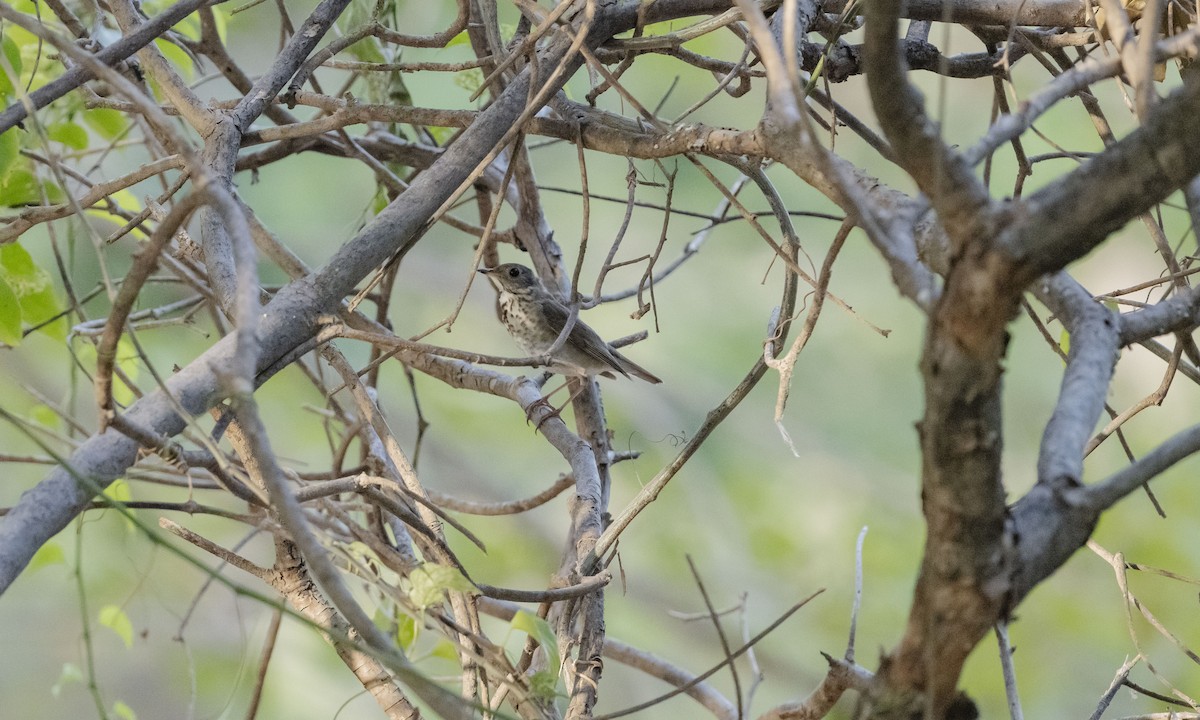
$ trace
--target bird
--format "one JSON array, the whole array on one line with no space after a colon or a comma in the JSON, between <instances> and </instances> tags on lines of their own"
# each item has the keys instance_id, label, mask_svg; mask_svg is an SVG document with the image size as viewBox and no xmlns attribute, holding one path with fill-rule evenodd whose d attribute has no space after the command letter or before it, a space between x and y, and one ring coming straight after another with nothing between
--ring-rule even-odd
<instances>
[{"instance_id":1,"label":"bird","mask_svg":"<svg viewBox=\"0 0 1200 720\"><path fill-rule=\"evenodd\" d=\"M532 356L542 356L552 347L566 325L572 312L549 292L529 267L515 263L506 263L493 268L479 269L499 292L499 314L501 322L523 351ZM580 319L576 320L563 344L551 356L550 370L563 376L582 377L597 375L613 378L618 374L625 377L635 377L650 383L662 383L661 379L623 355Z\"/></svg>"}]
</instances>

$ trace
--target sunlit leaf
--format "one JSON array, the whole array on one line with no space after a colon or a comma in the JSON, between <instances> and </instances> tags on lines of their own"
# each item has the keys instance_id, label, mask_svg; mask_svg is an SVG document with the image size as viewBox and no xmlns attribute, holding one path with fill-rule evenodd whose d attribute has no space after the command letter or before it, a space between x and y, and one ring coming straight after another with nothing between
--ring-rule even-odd
<instances>
[{"instance_id":1,"label":"sunlit leaf","mask_svg":"<svg viewBox=\"0 0 1200 720\"><path fill-rule=\"evenodd\" d=\"M458 128L430 126L424 128L432 135L439 145L445 145L458 130Z\"/></svg>"},{"instance_id":2,"label":"sunlit leaf","mask_svg":"<svg viewBox=\"0 0 1200 720\"><path fill-rule=\"evenodd\" d=\"M547 669L543 669L530 676L530 690L534 695L543 699L549 699L554 697L557 688L558 676L557 672Z\"/></svg>"},{"instance_id":3,"label":"sunlit leaf","mask_svg":"<svg viewBox=\"0 0 1200 720\"><path fill-rule=\"evenodd\" d=\"M467 70L459 72L454 75L454 83L461 88L473 94L482 84L484 77L482 71L478 68L472 68Z\"/></svg>"},{"instance_id":4,"label":"sunlit leaf","mask_svg":"<svg viewBox=\"0 0 1200 720\"><path fill-rule=\"evenodd\" d=\"M20 138L18 129L14 128L0 134L0 178L5 177L11 169L17 166L17 162L20 157Z\"/></svg>"},{"instance_id":5,"label":"sunlit leaf","mask_svg":"<svg viewBox=\"0 0 1200 720\"><path fill-rule=\"evenodd\" d=\"M6 281L18 299L21 312L21 320L30 325L39 325L61 312L61 307L55 294L50 275L36 264L25 248L18 243L11 243L0 247L0 277ZM48 325L44 328L54 337L65 337L65 323L53 323L59 327L52 328Z\"/></svg>"},{"instance_id":6,"label":"sunlit leaf","mask_svg":"<svg viewBox=\"0 0 1200 720\"><path fill-rule=\"evenodd\" d=\"M112 711L113 715L124 720L137 720L137 715L128 705L120 701L116 701L113 706Z\"/></svg>"},{"instance_id":7,"label":"sunlit leaf","mask_svg":"<svg viewBox=\"0 0 1200 720\"><path fill-rule=\"evenodd\" d=\"M128 126L128 119L124 114L116 110L105 108L98 108L85 111L81 116L84 123L106 139L111 140L123 133Z\"/></svg>"},{"instance_id":8,"label":"sunlit leaf","mask_svg":"<svg viewBox=\"0 0 1200 720\"><path fill-rule=\"evenodd\" d=\"M133 637L133 630L131 621L123 609L115 605L106 605L98 612L98 620L100 624L110 629L120 637L127 648L132 647Z\"/></svg>"},{"instance_id":9,"label":"sunlit leaf","mask_svg":"<svg viewBox=\"0 0 1200 720\"><path fill-rule=\"evenodd\" d=\"M42 427L56 430L62 427L61 417L51 408L44 404L37 404L30 408L26 413L26 419Z\"/></svg>"},{"instance_id":10,"label":"sunlit leaf","mask_svg":"<svg viewBox=\"0 0 1200 720\"><path fill-rule=\"evenodd\" d=\"M65 555L61 545L53 541L49 541L41 546L35 553L28 566L29 571L34 571L48 566L65 564Z\"/></svg>"},{"instance_id":11,"label":"sunlit leaf","mask_svg":"<svg viewBox=\"0 0 1200 720\"><path fill-rule=\"evenodd\" d=\"M22 338L21 327L21 311L18 297L5 279L0 275L0 342L10 346L16 346L20 344Z\"/></svg>"},{"instance_id":12,"label":"sunlit leaf","mask_svg":"<svg viewBox=\"0 0 1200 720\"><path fill-rule=\"evenodd\" d=\"M398 619L396 635L398 645L406 651L411 650L419 635L419 631L420 627L415 618L406 614L402 614Z\"/></svg>"},{"instance_id":13,"label":"sunlit leaf","mask_svg":"<svg viewBox=\"0 0 1200 720\"><path fill-rule=\"evenodd\" d=\"M20 48L7 31L0 40L0 49L8 62L8 68L0 62L0 97L10 97L15 95L16 83L20 83L20 75L23 69ZM16 75L9 77L9 66Z\"/></svg>"},{"instance_id":14,"label":"sunlit leaf","mask_svg":"<svg viewBox=\"0 0 1200 720\"><path fill-rule=\"evenodd\" d=\"M121 503L126 503L133 499L129 482L122 478L118 478L109 484L102 493L104 496Z\"/></svg>"},{"instance_id":15,"label":"sunlit leaf","mask_svg":"<svg viewBox=\"0 0 1200 720\"><path fill-rule=\"evenodd\" d=\"M457 663L459 658L457 649L453 643L446 639L442 639L436 644L431 653L431 656L448 660Z\"/></svg>"},{"instance_id":16,"label":"sunlit leaf","mask_svg":"<svg viewBox=\"0 0 1200 720\"><path fill-rule=\"evenodd\" d=\"M87 131L77 124L70 122L61 122L50 125L47 129L47 134L50 140L58 142L77 150L82 150L87 148L89 144L89 137Z\"/></svg>"},{"instance_id":17,"label":"sunlit leaf","mask_svg":"<svg viewBox=\"0 0 1200 720\"><path fill-rule=\"evenodd\" d=\"M132 382L136 382L140 371L140 364L135 346L124 335L118 342L116 358L116 367ZM123 405L130 405L136 397L133 392L120 377L114 376L113 393L114 399Z\"/></svg>"},{"instance_id":18,"label":"sunlit leaf","mask_svg":"<svg viewBox=\"0 0 1200 720\"><path fill-rule=\"evenodd\" d=\"M165 40L157 39L153 42L166 58L182 75L186 79L191 80L194 74L194 64L192 58L182 49L178 46Z\"/></svg>"},{"instance_id":19,"label":"sunlit leaf","mask_svg":"<svg viewBox=\"0 0 1200 720\"><path fill-rule=\"evenodd\" d=\"M51 689L51 693L53 697L59 697L62 691L67 684L76 683L82 683L84 679L84 675L79 667L72 663L64 663L60 672L60 676Z\"/></svg>"},{"instance_id":20,"label":"sunlit leaf","mask_svg":"<svg viewBox=\"0 0 1200 720\"><path fill-rule=\"evenodd\" d=\"M20 297L20 303L24 321L33 327L37 327L37 331L56 340L64 340L68 330L66 317L58 317L52 322L46 322L52 318L61 315L64 309L53 287L48 285L40 290Z\"/></svg>"},{"instance_id":21,"label":"sunlit leaf","mask_svg":"<svg viewBox=\"0 0 1200 720\"><path fill-rule=\"evenodd\" d=\"M129 376L131 380L135 380L139 372L140 366L137 361L135 349L127 339L123 337L118 343L116 354L116 367L123 370ZM133 400L134 396L132 392L120 377L114 374L113 379L113 396L118 403L127 404ZM95 345L87 344L79 347L76 354L81 364L95 368L97 364L97 357Z\"/></svg>"},{"instance_id":22,"label":"sunlit leaf","mask_svg":"<svg viewBox=\"0 0 1200 720\"><path fill-rule=\"evenodd\" d=\"M546 620L524 610L518 610L510 624L516 630L524 632L536 641L553 661L548 664L555 668L559 664L558 659L557 638L552 628Z\"/></svg>"},{"instance_id":23,"label":"sunlit leaf","mask_svg":"<svg viewBox=\"0 0 1200 720\"><path fill-rule=\"evenodd\" d=\"M20 12L32 15L39 15L39 7L35 4L34 0L16 0L16 2L9 3Z\"/></svg>"},{"instance_id":24,"label":"sunlit leaf","mask_svg":"<svg viewBox=\"0 0 1200 720\"><path fill-rule=\"evenodd\" d=\"M449 566L430 563L425 563L410 574L409 579L413 585L410 595L412 600L419 608L423 609L440 601L444 592L450 590L455 590L465 592L477 592L472 584L455 568Z\"/></svg>"},{"instance_id":25,"label":"sunlit leaf","mask_svg":"<svg viewBox=\"0 0 1200 720\"><path fill-rule=\"evenodd\" d=\"M373 37L367 37L353 44L347 49L350 55L361 62L380 63L384 63L388 61L382 49L382 46L379 40Z\"/></svg>"},{"instance_id":26,"label":"sunlit leaf","mask_svg":"<svg viewBox=\"0 0 1200 720\"><path fill-rule=\"evenodd\" d=\"M11 168L7 174L0 180L0 206L7 207L17 207L41 202L41 195L37 181L31 171L20 165L24 163L19 163L17 167ZM9 133L16 132L10 129Z\"/></svg>"}]
</instances>

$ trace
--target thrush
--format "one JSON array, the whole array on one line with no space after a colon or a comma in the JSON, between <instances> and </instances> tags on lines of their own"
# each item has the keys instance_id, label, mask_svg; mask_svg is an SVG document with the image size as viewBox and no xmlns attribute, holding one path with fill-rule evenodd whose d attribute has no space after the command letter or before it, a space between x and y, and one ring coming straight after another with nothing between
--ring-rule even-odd
<instances>
[{"instance_id":1,"label":"thrush","mask_svg":"<svg viewBox=\"0 0 1200 720\"><path fill-rule=\"evenodd\" d=\"M509 262L496 267L477 270L489 279L499 292L499 313L501 321L523 351L531 356L541 356L551 349L566 325L571 311L546 289L529 267ZM577 318L567 338L551 356L550 370L561 375L580 377L599 375L614 378L614 372L626 377L636 377L651 383L661 383L660 379L621 354L581 320Z\"/></svg>"}]
</instances>

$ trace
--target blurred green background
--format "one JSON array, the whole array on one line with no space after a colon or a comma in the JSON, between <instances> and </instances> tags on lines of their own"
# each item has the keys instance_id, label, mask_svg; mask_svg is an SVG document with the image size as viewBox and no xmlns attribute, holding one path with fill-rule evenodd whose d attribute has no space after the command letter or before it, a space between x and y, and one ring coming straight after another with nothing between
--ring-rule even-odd
<instances>
[{"instance_id":1,"label":"blurred green background","mask_svg":"<svg viewBox=\"0 0 1200 720\"><path fill-rule=\"evenodd\" d=\"M829 303L799 363L784 423L799 452L794 455L771 420L778 378L770 374L624 535L607 605L609 635L699 673L722 659L711 623L675 618L705 608L685 561L690 555L718 608L745 600L744 612L724 620L731 636L752 635L804 596L826 590L757 646L754 667L763 673L749 716L812 691L824 673L820 650L840 657L845 648L854 589L856 535L866 526L863 605L858 627L858 661L872 670L903 631L922 544L915 423L921 414L922 317L892 288L886 266L857 230L836 264L830 289L854 308L853 314ZM27 571L0 601L0 703L4 717L87 717L97 713L78 672L88 664L83 641L85 620L92 635L94 671L107 707L121 700L140 718L243 718L270 609L207 579L110 511L90 513L55 539L64 561ZM609 338L647 328L650 338L627 354L665 379L661 387L623 381L602 383L615 447L642 455L615 467L611 511L619 512L741 378L760 352L767 322L780 294L781 267L764 243L739 220L715 228L699 254L655 290L656 312L635 323L631 300L591 310L585 320ZM1193 695L1200 672L1177 648L1136 617L1134 646L1111 568L1086 549L1021 605L1011 631L1026 717L1087 717L1119 666L1141 648L1159 673ZM429 427L418 468L428 486L469 499L510 499L534 494L568 468L511 403L448 388L418 375L416 385ZM375 187L363 164L308 153L237 179L238 191L271 230L317 267L370 216ZM1104 517L1095 540L1132 561L1200 577L1197 462L1192 458L1154 483L1166 520L1139 493ZM262 717L378 717L375 707L321 638L286 619L267 681ZM558 564L568 516L564 497L517 518L462 518L489 546L486 555L456 536L451 544L478 581L513 587L543 588ZM1062 364L1024 316L1013 321L1006 400L1006 482L1013 500L1033 483L1039 436L1056 395ZM417 334L449 315L472 272L473 238L439 225L403 260L392 320L401 336ZM0 395L7 410L29 417L46 398L90 418L90 387L60 343L36 334L18 349L0 352ZM329 452L319 413L324 399L293 369L269 381L259 395L277 453L299 472L327 467ZM1140 225L1130 225L1072 271L1094 293L1156 277L1161 263ZM987 125L992 83L915 75L949 142L969 147ZM713 79L660 56L643 56L622 80L634 95L669 119L712 88ZM477 282L453 328L427 338L434 343L507 356L517 351L493 316L493 292ZM1198 646L1195 585L1134 573L1131 588L1187 647ZM1165 403L1144 412L1124 427L1135 454L1142 454L1196 418L1197 388L1178 378ZM270 63L278 20L274 8L263 4L228 19L228 45L253 73ZM160 370L188 363L213 341L212 328L202 318L193 326L170 326L139 334ZM975 652L961 684L989 718L1005 714L995 643L990 637ZM1164 364L1142 350L1124 354L1109 401L1119 411L1159 385ZM1075 152L1102 148L1079 103L1065 103L1037 125L1047 139ZM605 667L599 712L618 710L668 688L610 661ZM410 451L417 431L410 390L398 365L387 365L380 395L392 427ZM530 138L538 181L547 187L579 188L575 149ZM582 209L578 195L545 192L542 201L570 265L577 257ZM720 96L688 120L749 130L762 112L761 86L741 100ZM677 170L674 209L710 213L721 195L686 162L669 160L664 167ZM589 288L625 207L593 199L585 277ZM405 76L415 105L467 108L469 90L439 75ZM100 259L77 225L57 225L77 288L95 286ZM588 186L595 195L625 197L626 159L587 153ZM911 182L842 129L834 148L884 181L911 192ZM791 210L839 214L836 208L780 167L769 171ZM402 3L399 12L407 32L432 32L448 24L454 3ZM620 258L649 252L661 232L662 210L637 209ZM806 252L819 267L838 223L805 217L795 219ZM44 466L5 464L0 503L8 507L46 472ZM245 538L245 528L214 517L170 517L230 547ZM664 173L651 162L637 161L640 201L662 204ZM662 257L674 258L705 222L675 214ZM874 120L861 78L829 89L852 113ZM1087 460L1087 480L1102 479L1125 461L1112 440ZM120 607L132 622L130 646L96 619L104 606ZM736 60L742 48L727 34L688 45L699 52ZM1016 93L1024 98L1047 81L1043 70L1027 59L1018 66ZM993 194L1011 193L1012 151L1004 149L993 166ZM1073 168L1073 160L1038 163L1026 194ZM1193 247L1179 206L1162 210L1169 238ZM54 267L44 227L21 239L43 267ZM119 277L133 248L128 240L101 251L109 273ZM641 717L700 716L690 699L675 698ZM1122 691L1110 716L1165 708ZM0 446L10 454L40 452L22 435L3 425ZM1101 95L1119 133L1131 126L1119 94ZM931 39L949 53L978 50L968 37L942 37L937 25ZM405 54L405 59L460 60L467 48ZM252 538L242 554L269 565L269 542ZM133 483L133 499L189 497ZM640 269L610 274L607 292L635 283ZM105 162L110 178L141 160L120 154ZM453 666L432 656L421 666L439 677L453 676ZM166 286L148 293L142 308L181 296ZM1051 152L1054 146L1027 134L1026 153ZM1158 691L1169 692L1140 666L1132 677ZM217 81L200 85L203 96L232 97ZM752 210L766 210L765 202L750 189L741 198ZM579 101L589 88L581 72L568 90ZM229 579L261 592L255 580L227 569ZM705 161L727 184L737 177L731 169ZM354 361L365 362L364 347L341 343ZM210 565L211 559L169 537L166 541ZM263 263L264 285L285 279ZM628 113L611 92L601 104ZM849 717L852 701L844 700L833 717ZM732 693L727 671L712 681ZM288 6L298 20L312 3ZM154 528L160 512L138 512ZM753 668L739 661L744 688ZM502 261L524 257L506 245Z\"/></svg>"}]
</instances>

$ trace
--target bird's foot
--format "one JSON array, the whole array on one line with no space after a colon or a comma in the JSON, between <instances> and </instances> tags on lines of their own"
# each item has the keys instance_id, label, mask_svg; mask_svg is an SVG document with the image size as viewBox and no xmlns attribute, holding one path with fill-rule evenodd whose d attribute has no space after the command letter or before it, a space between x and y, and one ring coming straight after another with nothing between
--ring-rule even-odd
<instances>
[{"instance_id":1,"label":"bird's foot","mask_svg":"<svg viewBox=\"0 0 1200 720\"><path fill-rule=\"evenodd\" d=\"M551 411L542 417L535 428L535 432L549 419L556 416L561 412L561 408L555 409L545 396L527 406L525 410L527 425L532 421L535 410L540 407L545 407Z\"/></svg>"}]
</instances>

